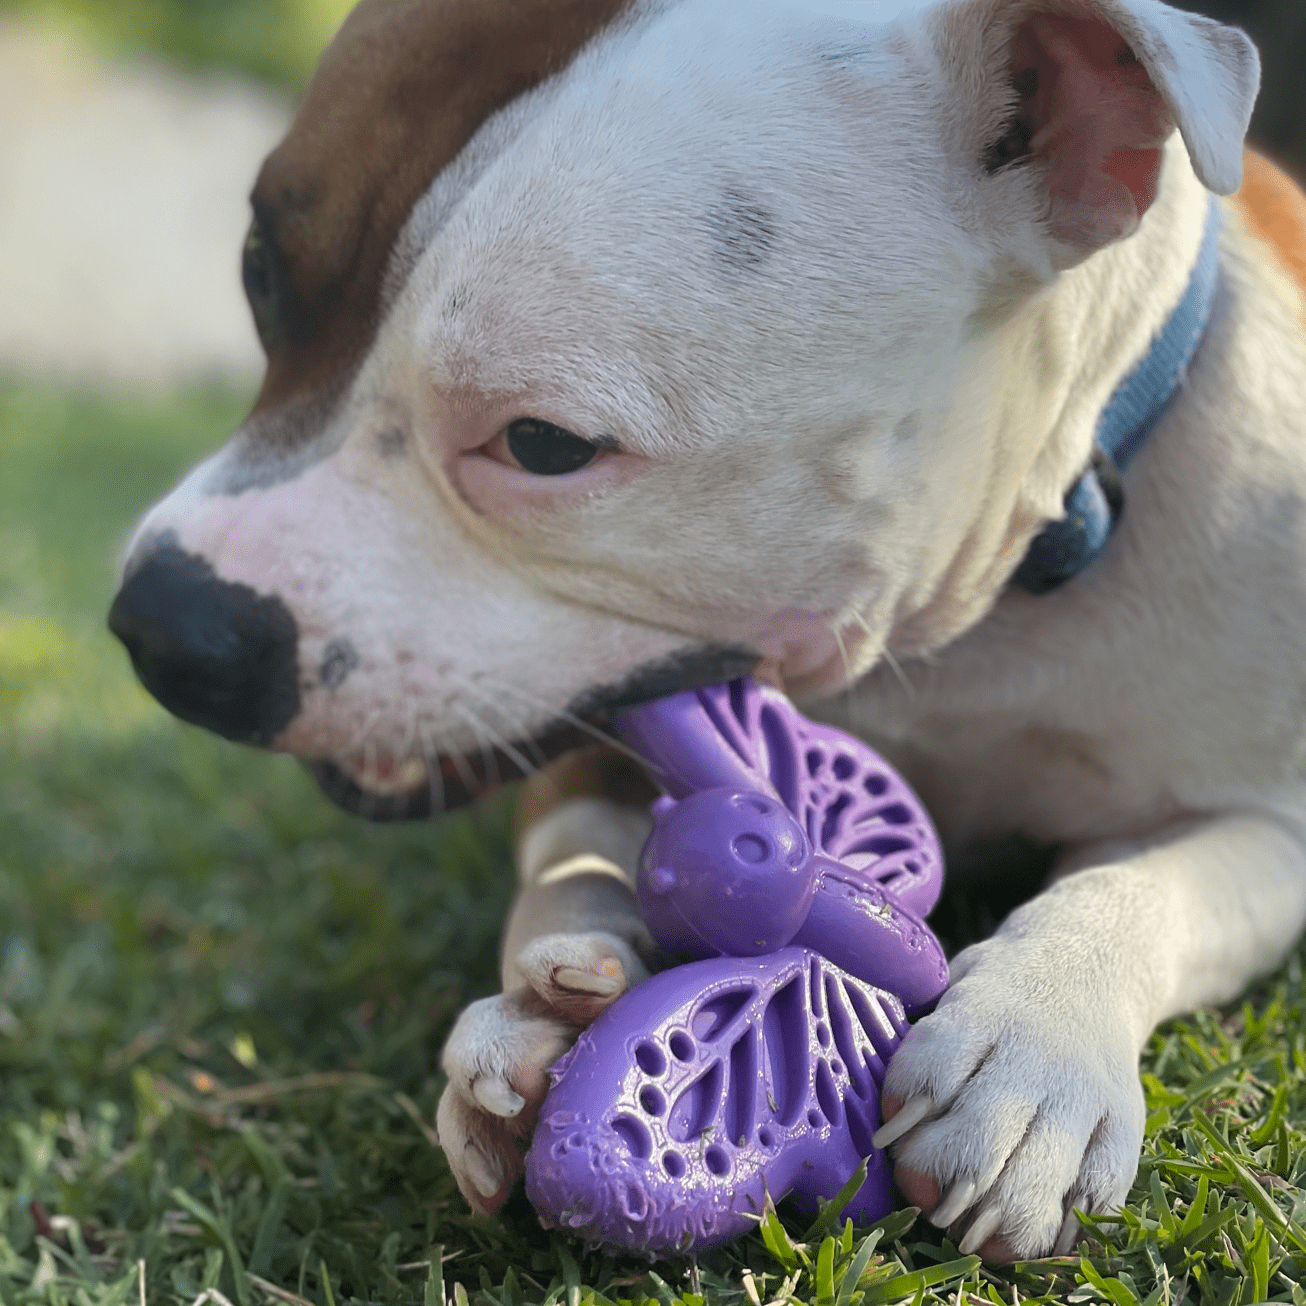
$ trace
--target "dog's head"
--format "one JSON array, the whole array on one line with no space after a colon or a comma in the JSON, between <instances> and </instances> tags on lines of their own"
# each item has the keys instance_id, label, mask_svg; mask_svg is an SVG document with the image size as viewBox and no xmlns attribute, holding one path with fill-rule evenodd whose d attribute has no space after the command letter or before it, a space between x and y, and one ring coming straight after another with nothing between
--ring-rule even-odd
<instances>
[{"instance_id":1,"label":"dog's head","mask_svg":"<svg viewBox=\"0 0 1306 1306\"><path fill-rule=\"evenodd\" d=\"M111 619L146 686L175 714L232 738L303 754L336 798L371 815L408 815L453 802L538 761L615 705L772 664L797 688L830 689L895 647L910 652L943 644L984 613L1065 486L1047 466L1047 399L1014 400L1002 331L1064 270L1131 232L1156 197L1163 146L1177 124L1198 176L1214 190L1233 190L1256 77L1255 54L1241 35L1146 0L951 0L882 22L877 1L791 8L745 0L363 0L327 53L285 141L267 160L256 185L243 276L269 365L257 405L238 433L149 513L135 536Z\"/></svg>"}]
</instances>

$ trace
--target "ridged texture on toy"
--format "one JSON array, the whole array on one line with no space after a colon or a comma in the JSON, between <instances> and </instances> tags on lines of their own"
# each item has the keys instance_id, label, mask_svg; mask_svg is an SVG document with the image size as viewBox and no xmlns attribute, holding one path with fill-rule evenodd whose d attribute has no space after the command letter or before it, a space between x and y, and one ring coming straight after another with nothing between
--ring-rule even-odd
<instances>
[{"instance_id":1,"label":"ridged texture on toy","mask_svg":"<svg viewBox=\"0 0 1306 1306\"><path fill-rule=\"evenodd\" d=\"M626 994L581 1035L573 1049L556 1065L526 1165L526 1191L544 1225L564 1228L594 1245L655 1255L708 1248L753 1228L768 1191L777 1200L787 1192L808 1210L837 1194L865 1156L869 1177L845 1211L860 1223L880 1218L891 1209L892 1191L887 1162L869 1141L880 1120L879 1094L886 1062L907 1028L902 1008L894 996L867 985L806 949L791 947L758 959L716 958L662 971Z\"/></svg>"},{"instance_id":2,"label":"ridged texture on toy","mask_svg":"<svg viewBox=\"0 0 1306 1306\"><path fill-rule=\"evenodd\" d=\"M671 795L678 798L709 788L754 789L777 796L803 827L813 847L852 868L865 870L913 915L924 920L937 901L942 885L942 859L936 832L919 799L889 765L866 743L834 728L807 719L778 691L748 678L671 696L621 712L617 724L626 741L639 752Z\"/></svg>"}]
</instances>

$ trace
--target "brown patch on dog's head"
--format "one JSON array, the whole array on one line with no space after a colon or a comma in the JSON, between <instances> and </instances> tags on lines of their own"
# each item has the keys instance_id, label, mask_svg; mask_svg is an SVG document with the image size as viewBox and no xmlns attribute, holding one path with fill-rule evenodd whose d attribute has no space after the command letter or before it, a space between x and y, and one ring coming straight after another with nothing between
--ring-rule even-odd
<instances>
[{"instance_id":1,"label":"brown patch on dog's head","mask_svg":"<svg viewBox=\"0 0 1306 1306\"><path fill-rule=\"evenodd\" d=\"M269 439L286 439L315 420L287 421L288 411L305 407L318 414L350 375L376 331L382 281L397 237L419 197L491 114L567 65L588 41L619 17L632 0L363 0L348 18L320 62L284 142L267 158L253 191L254 224L245 279L269 363L254 413L277 419L259 424Z\"/></svg>"}]
</instances>

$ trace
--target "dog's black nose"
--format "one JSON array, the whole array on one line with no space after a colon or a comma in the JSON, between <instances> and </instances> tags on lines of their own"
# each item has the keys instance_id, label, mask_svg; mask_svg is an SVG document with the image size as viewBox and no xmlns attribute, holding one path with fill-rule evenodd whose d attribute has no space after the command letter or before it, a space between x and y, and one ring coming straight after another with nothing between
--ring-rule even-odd
<instances>
[{"instance_id":1,"label":"dog's black nose","mask_svg":"<svg viewBox=\"0 0 1306 1306\"><path fill-rule=\"evenodd\" d=\"M297 673L297 624L280 598L259 595L253 588L220 580L206 561L167 542L154 548L132 571L110 608L109 627L128 649L136 674L148 691L176 716L238 742L266 745L294 718L299 708Z\"/></svg>"}]
</instances>

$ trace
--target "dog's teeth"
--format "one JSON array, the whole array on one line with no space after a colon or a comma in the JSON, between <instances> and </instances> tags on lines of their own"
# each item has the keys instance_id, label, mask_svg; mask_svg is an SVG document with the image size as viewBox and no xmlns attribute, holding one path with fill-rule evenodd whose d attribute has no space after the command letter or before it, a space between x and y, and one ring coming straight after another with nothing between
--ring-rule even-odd
<instances>
[{"instance_id":1,"label":"dog's teeth","mask_svg":"<svg viewBox=\"0 0 1306 1306\"><path fill-rule=\"evenodd\" d=\"M496 1164L473 1144L468 1143L464 1152L464 1163L473 1186L483 1198L491 1198L496 1194L502 1182L502 1177Z\"/></svg>"},{"instance_id":2,"label":"dog's teeth","mask_svg":"<svg viewBox=\"0 0 1306 1306\"><path fill-rule=\"evenodd\" d=\"M526 1100L514 1091L506 1081L496 1077L477 1077L472 1086L473 1095L483 1108L495 1115L504 1118L512 1118L519 1114Z\"/></svg>"},{"instance_id":3,"label":"dog's teeth","mask_svg":"<svg viewBox=\"0 0 1306 1306\"><path fill-rule=\"evenodd\" d=\"M962 1240L958 1249L962 1255L969 1255L978 1251L1000 1228L1002 1221L1002 1212L998 1208L990 1207L979 1214Z\"/></svg>"},{"instance_id":4,"label":"dog's teeth","mask_svg":"<svg viewBox=\"0 0 1306 1306\"><path fill-rule=\"evenodd\" d=\"M553 979L556 986L571 991L591 994L604 997L613 996L619 992L622 986L617 979L570 967L560 967L554 971Z\"/></svg>"},{"instance_id":5,"label":"dog's teeth","mask_svg":"<svg viewBox=\"0 0 1306 1306\"><path fill-rule=\"evenodd\" d=\"M878 1129L872 1139L873 1146L882 1150L906 1134L928 1115L933 1108L933 1099L929 1094L922 1094L907 1100L895 1115Z\"/></svg>"},{"instance_id":6,"label":"dog's teeth","mask_svg":"<svg viewBox=\"0 0 1306 1306\"><path fill-rule=\"evenodd\" d=\"M976 1195L976 1183L972 1180L958 1180L943 1201L927 1217L932 1224L941 1229L945 1229L961 1216L971 1205Z\"/></svg>"},{"instance_id":7,"label":"dog's teeth","mask_svg":"<svg viewBox=\"0 0 1306 1306\"><path fill-rule=\"evenodd\" d=\"M422 757L415 755L410 755L396 768L394 779L397 788L401 790L410 790L426 783L428 774L426 762Z\"/></svg>"}]
</instances>

